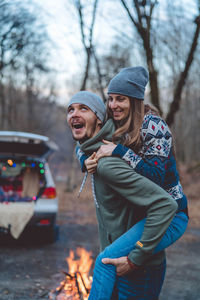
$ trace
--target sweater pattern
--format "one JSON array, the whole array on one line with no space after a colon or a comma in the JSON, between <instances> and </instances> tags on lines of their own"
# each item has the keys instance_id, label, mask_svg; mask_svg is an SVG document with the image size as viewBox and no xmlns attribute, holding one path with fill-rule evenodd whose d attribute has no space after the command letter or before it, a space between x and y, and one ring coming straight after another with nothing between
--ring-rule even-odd
<instances>
[{"instance_id":1,"label":"sweater pattern","mask_svg":"<svg viewBox=\"0 0 200 300\"><path fill-rule=\"evenodd\" d=\"M145 115L143 123L141 129L141 138L143 142L142 148L138 156L133 150L132 150L122 145L117 145L113 152L113 155L121 157L124 160L137 172L153 181L162 187L177 201L178 205L178 210L186 209L187 205L187 201L186 197L183 192L181 184L179 180L179 176L176 167L176 162L173 154L172 145L172 136L169 128L164 120L157 116L153 115Z\"/></svg>"}]
</instances>

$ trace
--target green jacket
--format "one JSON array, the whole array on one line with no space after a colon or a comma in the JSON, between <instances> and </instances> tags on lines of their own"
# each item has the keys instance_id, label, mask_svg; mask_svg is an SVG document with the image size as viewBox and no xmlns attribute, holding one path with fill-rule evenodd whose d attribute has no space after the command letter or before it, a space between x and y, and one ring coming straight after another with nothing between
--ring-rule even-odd
<instances>
[{"instance_id":1,"label":"green jacket","mask_svg":"<svg viewBox=\"0 0 200 300\"><path fill-rule=\"evenodd\" d=\"M148 179L138 174L125 162L121 159L116 157L104 157L99 160L96 173L94 175L94 179L95 191L97 202L96 212L98 221L101 250L102 250L129 229L140 220L146 217L146 221L143 233L140 241L136 243L135 247L129 254L129 259L137 265L147 264L145 265L153 265L160 264L165 257L164 250L155 255L152 255L153 250L160 241L169 225L177 209L177 204L168 193ZM87 155L91 155L95 151L102 145L102 139L110 140L115 129L113 122L110 118L96 136L79 145L81 150Z\"/></svg>"}]
</instances>

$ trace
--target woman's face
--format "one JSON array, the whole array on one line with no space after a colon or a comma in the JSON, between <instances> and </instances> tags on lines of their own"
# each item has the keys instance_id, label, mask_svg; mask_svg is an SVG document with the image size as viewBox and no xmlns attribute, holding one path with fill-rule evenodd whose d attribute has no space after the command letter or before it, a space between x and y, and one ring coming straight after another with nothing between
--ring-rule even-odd
<instances>
[{"instance_id":1,"label":"woman's face","mask_svg":"<svg viewBox=\"0 0 200 300\"><path fill-rule=\"evenodd\" d=\"M119 121L123 120L129 115L130 107L130 102L129 97L123 95L115 94L109 94L108 101L108 107L109 107L112 114L112 116L115 121Z\"/></svg>"}]
</instances>

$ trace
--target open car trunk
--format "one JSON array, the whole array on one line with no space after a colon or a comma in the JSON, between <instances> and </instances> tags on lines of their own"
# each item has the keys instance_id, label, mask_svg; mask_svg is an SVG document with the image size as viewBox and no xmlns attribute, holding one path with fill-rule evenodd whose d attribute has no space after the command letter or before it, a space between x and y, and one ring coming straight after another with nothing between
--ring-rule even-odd
<instances>
[{"instance_id":1,"label":"open car trunk","mask_svg":"<svg viewBox=\"0 0 200 300\"><path fill-rule=\"evenodd\" d=\"M22 132L8 131L0 131L0 202L29 202L37 200L37 197L41 195L42 190L46 185L44 173L45 173L43 160L47 158L50 154L58 148L55 143L51 142L48 137L40 135Z\"/></svg>"},{"instance_id":2,"label":"open car trunk","mask_svg":"<svg viewBox=\"0 0 200 300\"><path fill-rule=\"evenodd\" d=\"M16 240L20 236L28 222L30 221L34 214L35 205L41 190L45 187L46 183L44 173L44 166L41 162L26 158L19 158L11 156L0 157L0 233L10 233Z\"/></svg>"},{"instance_id":3,"label":"open car trunk","mask_svg":"<svg viewBox=\"0 0 200 300\"><path fill-rule=\"evenodd\" d=\"M46 160L51 153L58 148L54 143L50 141L48 137L35 134L21 132L7 131L0 131L0 233L5 234L10 234L13 238L17 239L26 227L33 226L40 228L48 228L50 233L51 239L53 241L55 236L54 232L56 216L58 207L57 204L56 192L49 168Z\"/></svg>"},{"instance_id":4,"label":"open car trunk","mask_svg":"<svg viewBox=\"0 0 200 300\"><path fill-rule=\"evenodd\" d=\"M57 145L54 142L50 141L48 137L36 134L22 132L8 131L0 131L0 154L7 155L21 156L36 157L41 159L43 158L47 158L53 152L58 149Z\"/></svg>"},{"instance_id":5,"label":"open car trunk","mask_svg":"<svg viewBox=\"0 0 200 300\"><path fill-rule=\"evenodd\" d=\"M21 159L14 157L9 156L4 158L0 157L0 202L27 202L36 201L39 194L41 190L45 185L44 167L43 163L34 160L28 159Z\"/></svg>"}]
</instances>

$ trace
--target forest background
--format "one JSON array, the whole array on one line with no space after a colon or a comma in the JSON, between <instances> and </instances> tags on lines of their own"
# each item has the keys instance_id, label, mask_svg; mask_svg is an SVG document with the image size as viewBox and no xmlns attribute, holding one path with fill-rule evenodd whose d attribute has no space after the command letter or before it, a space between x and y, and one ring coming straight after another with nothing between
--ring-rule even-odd
<instances>
[{"instance_id":1,"label":"forest background","mask_svg":"<svg viewBox=\"0 0 200 300\"><path fill-rule=\"evenodd\" d=\"M0 0L0 130L22 131L45 135L58 144L59 149L50 160L51 168L56 182L59 204L59 211L57 223L60 227L60 236L57 242L52 245L22 248L15 247L5 248L1 255L2 273L0 291L1 299L44 299L53 286L58 286L58 280L68 251L81 245L93 251L94 258L98 251L97 222L95 216L95 208L92 198L90 180L87 181L81 197L76 199L83 176L73 151L75 145L67 126L66 117L67 102L74 93L85 89L95 92L106 101L108 81L123 67L142 65L149 70L150 80L146 90L145 101L156 106L172 130L174 138L174 146L183 188L188 199L190 220L187 231L181 239L167 250L168 262L168 269L161 297L163 300L180 299L199 299L200 292L199 276L200 212L200 130L200 0L61 0Z\"/></svg>"},{"instance_id":2,"label":"forest background","mask_svg":"<svg viewBox=\"0 0 200 300\"><path fill-rule=\"evenodd\" d=\"M199 132L200 122L200 87L199 83L200 75L200 0L176 1L165 0L161 1L143 0L61 0L56 3L46 0L40 1L0 0L0 130L15 130L24 131L46 135L58 144L59 150L51 161L56 177L63 165L69 188L74 188L74 159L73 155L74 143L66 123L66 106L71 95L77 91L86 89L98 93L106 102L106 91L109 80L123 67L142 65L148 69L150 78L146 94L146 102L151 103L156 106L171 128L174 135L175 150L178 162L185 164L189 168L199 168L200 160L200 136Z\"/></svg>"}]
</instances>

